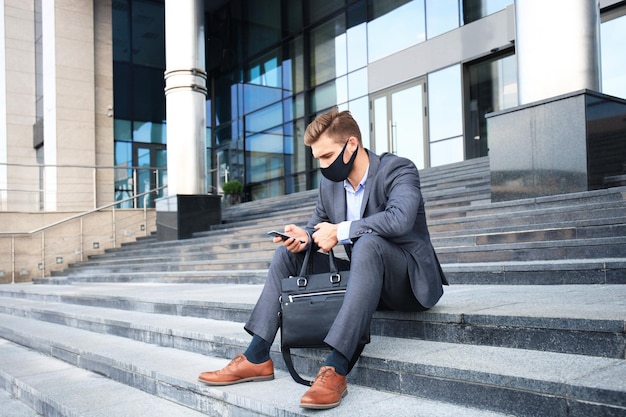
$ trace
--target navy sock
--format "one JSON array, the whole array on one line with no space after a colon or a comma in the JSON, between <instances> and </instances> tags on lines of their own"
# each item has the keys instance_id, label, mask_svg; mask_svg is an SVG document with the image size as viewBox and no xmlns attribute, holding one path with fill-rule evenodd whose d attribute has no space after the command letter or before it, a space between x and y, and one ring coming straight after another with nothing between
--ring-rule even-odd
<instances>
[{"instance_id":1,"label":"navy sock","mask_svg":"<svg viewBox=\"0 0 626 417\"><path fill-rule=\"evenodd\" d=\"M336 350L332 348L331 352L327 358L324 366L331 366L335 368L335 372L342 376L346 376L348 372L349 364L349 360L342 354Z\"/></svg>"},{"instance_id":2,"label":"navy sock","mask_svg":"<svg viewBox=\"0 0 626 417\"><path fill-rule=\"evenodd\" d=\"M256 364L259 364L265 362L270 359L270 352L271 344L257 335L253 335L253 338L250 344L244 354L249 362Z\"/></svg>"}]
</instances>

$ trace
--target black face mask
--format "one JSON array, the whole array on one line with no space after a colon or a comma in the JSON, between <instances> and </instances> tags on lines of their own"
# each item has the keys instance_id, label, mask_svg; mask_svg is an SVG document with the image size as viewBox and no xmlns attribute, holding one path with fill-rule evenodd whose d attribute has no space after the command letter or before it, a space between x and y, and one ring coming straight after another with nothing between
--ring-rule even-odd
<instances>
[{"instance_id":1,"label":"black face mask","mask_svg":"<svg viewBox=\"0 0 626 417\"><path fill-rule=\"evenodd\" d=\"M339 182L343 181L348 178L351 171L358 151L358 146L350 159L347 163L343 163L343 157L348 143L347 141L341 152L336 158L328 167L324 168L320 168L322 175L331 181L335 182Z\"/></svg>"}]
</instances>

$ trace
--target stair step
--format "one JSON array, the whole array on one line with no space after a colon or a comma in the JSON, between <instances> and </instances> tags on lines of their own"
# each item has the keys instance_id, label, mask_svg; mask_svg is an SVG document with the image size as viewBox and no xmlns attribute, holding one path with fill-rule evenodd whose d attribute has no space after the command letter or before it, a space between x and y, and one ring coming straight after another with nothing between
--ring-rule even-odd
<instances>
[{"instance_id":1,"label":"stair step","mask_svg":"<svg viewBox=\"0 0 626 417\"><path fill-rule=\"evenodd\" d=\"M5 417L41 417L42 414L35 411L10 393L11 386L0 386L0 388L5 388L0 390L0 404L2 404L2 408L0 411L0 416ZM5 382L5 376L0 372L0 383Z\"/></svg>"},{"instance_id":2,"label":"stair step","mask_svg":"<svg viewBox=\"0 0 626 417\"><path fill-rule=\"evenodd\" d=\"M590 416L615 414L626 411L626 364L623 359L596 357L519 349L375 336L350 377L351 389L369 396L389 395L395 399L399 393L407 401L419 402L423 398L443 400L452 403L522 416L586 415ZM109 331L115 334L103 334L69 326L77 323L71 319L62 324L40 321L35 317L0 314L0 337L59 358L71 364L185 405L196 410L206 412L218 407L237 407L243 403L254 412L269 408L273 416L280 410L298 413L297 400L304 389L292 382L284 372L278 372L278 378L267 392L258 385L207 389L194 381L199 371L223 366L228 358L245 348L249 338L239 323L232 324L182 316L170 317L123 312L105 314L97 307L90 315L109 322ZM165 294L174 294L170 304L178 303L184 295L197 299L201 296L190 289L181 288L182 294L167 288L130 286L129 292L153 294L154 299L163 301ZM296 357L296 366L310 376L325 355L324 351L304 350ZM130 335L134 336L148 328L139 316L152 321L152 327L161 329L162 338L153 338L147 343L120 336ZM136 327L136 332L126 332L116 325L123 313L127 313ZM359 393L338 410L364 413L363 404L353 404L352 400L362 400ZM571 288L570 302L574 313L579 300L587 300L582 291ZM616 298L606 300L590 299L590 303L603 302L609 305L618 305L625 294L613 292ZM185 350L184 343L177 344L176 335L195 349L208 352L210 356ZM604 312L600 316L620 314L622 335L624 326L624 310ZM104 286L95 286L92 290L94 294L111 292ZM503 302L504 294L491 305L495 312ZM239 292L230 288L230 300L238 299ZM161 341L171 343L173 347L156 345ZM509 293L509 301L515 304L518 299ZM276 348L273 353L276 363L280 362ZM470 295L460 292L458 297L470 299ZM535 293L538 303L547 301ZM224 302L225 289L218 296ZM2 363L2 370L11 366ZM389 394L379 393L374 387ZM461 306L456 299L454 305ZM209 410L202 408L206 403Z\"/></svg>"},{"instance_id":3,"label":"stair step","mask_svg":"<svg viewBox=\"0 0 626 417\"><path fill-rule=\"evenodd\" d=\"M26 348L6 340L0 339L0 382L5 389L24 402L20 403L3 403L0 416L69 416L103 416L129 417L141 415L152 415L186 417L202 417L203 413L155 396L134 387L118 382L93 372L73 366L63 361ZM30 411L24 411L25 404L31 407Z\"/></svg>"},{"instance_id":4,"label":"stair step","mask_svg":"<svg viewBox=\"0 0 626 417\"><path fill-rule=\"evenodd\" d=\"M428 340L441 342L519 348L625 359L626 355L626 338L625 334L626 314L622 300L626 298L626 286L486 286L452 286L448 288L439 304L429 311L418 313L376 312L372 324L372 335ZM69 324L90 330L129 335L143 341L167 340L166 345L180 346L200 337L196 332L188 333L188 329L202 329L212 320L220 320L236 323L235 328L238 332L249 316L263 285L243 285L237 286L210 284L111 284L97 285L81 284L70 286L21 286L0 289L0 312L23 317L32 317L44 321ZM160 326L179 321L179 316L185 316L185 327L177 330L173 324L166 332ZM207 341L201 338L190 345L196 348ZM597 305L603 305L604 309L598 312ZM226 324L214 324L222 328Z\"/></svg>"},{"instance_id":5,"label":"stair step","mask_svg":"<svg viewBox=\"0 0 626 417\"><path fill-rule=\"evenodd\" d=\"M5 386L9 383L28 393L34 402L47 404L41 408L59 408L61 416L94 415L110 416L145 415L187 416L204 415L310 415L298 406L298 400L307 388L293 382L286 372L277 371L275 380L259 384L244 384L226 387L208 387L196 381L198 373L203 370L222 368L228 360L134 341L120 337L100 334L14 317L5 317L0 326L0 332L40 352L34 352L11 343L0 341L0 366L3 371L0 377ZM499 414L424 399L413 396L391 393L351 384L341 407L324 412L329 416L345 415L346 410L363 415L390 413L394 415L429 416L435 415L476 416L503 416Z\"/></svg>"}]
</instances>

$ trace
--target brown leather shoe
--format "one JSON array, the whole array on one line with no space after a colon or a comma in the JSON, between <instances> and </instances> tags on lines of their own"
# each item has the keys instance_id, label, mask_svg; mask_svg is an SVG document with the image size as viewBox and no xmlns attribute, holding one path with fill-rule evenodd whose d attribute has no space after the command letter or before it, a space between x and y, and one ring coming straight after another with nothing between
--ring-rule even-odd
<instances>
[{"instance_id":1,"label":"brown leather shoe","mask_svg":"<svg viewBox=\"0 0 626 417\"><path fill-rule=\"evenodd\" d=\"M249 362L244 354L238 354L227 366L218 371L204 372L199 375L199 381L209 385L215 385L222 386L245 382L260 381L265 381L274 379L274 368L272 358L260 364L254 364Z\"/></svg>"},{"instance_id":2,"label":"brown leather shoe","mask_svg":"<svg viewBox=\"0 0 626 417\"><path fill-rule=\"evenodd\" d=\"M335 407L339 405L343 397L347 396L347 384L346 377L336 373L334 367L330 366L323 366L320 369L316 378L313 383L311 388L305 393L301 399L300 406L304 408L315 409L326 409Z\"/></svg>"}]
</instances>

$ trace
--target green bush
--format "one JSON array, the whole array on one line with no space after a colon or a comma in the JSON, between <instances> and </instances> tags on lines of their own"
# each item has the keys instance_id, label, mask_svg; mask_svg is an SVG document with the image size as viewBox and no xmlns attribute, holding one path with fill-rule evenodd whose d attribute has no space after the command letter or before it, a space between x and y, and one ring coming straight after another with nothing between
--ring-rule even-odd
<instances>
[{"instance_id":1,"label":"green bush","mask_svg":"<svg viewBox=\"0 0 626 417\"><path fill-rule=\"evenodd\" d=\"M236 180L231 180L222 184L222 189L225 195L226 194L241 194L243 190L243 185L240 181Z\"/></svg>"}]
</instances>

